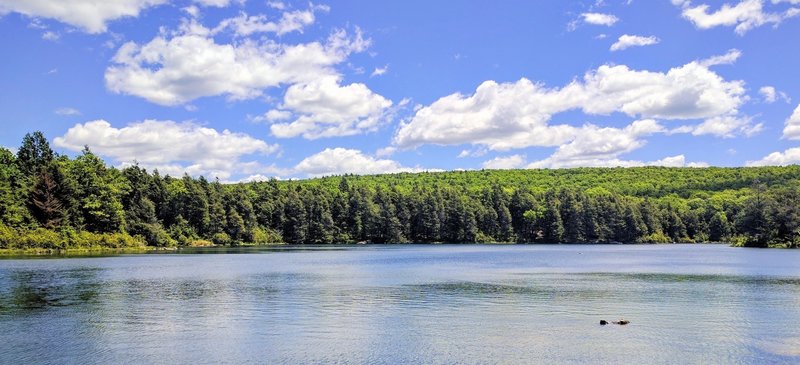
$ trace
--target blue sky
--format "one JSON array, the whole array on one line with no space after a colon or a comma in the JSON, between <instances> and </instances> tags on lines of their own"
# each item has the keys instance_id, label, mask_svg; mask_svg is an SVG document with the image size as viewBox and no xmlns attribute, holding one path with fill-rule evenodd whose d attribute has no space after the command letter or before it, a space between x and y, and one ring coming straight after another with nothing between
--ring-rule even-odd
<instances>
[{"instance_id":1,"label":"blue sky","mask_svg":"<svg viewBox=\"0 0 800 365\"><path fill-rule=\"evenodd\" d=\"M3 112L0 145L14 149L27 131L42 130L58 152L74 156L85 144L115 167L135 163L173 175L203 175L228 181L319 176L328 174L495 168L560 168L580 166L708 166L782 165L800 162L800 0L709 0L499 1L332 1L319 3L253 0L0 0L0 47L4 49L0 71L0 108Z\"/></svg>"}]
</instances>

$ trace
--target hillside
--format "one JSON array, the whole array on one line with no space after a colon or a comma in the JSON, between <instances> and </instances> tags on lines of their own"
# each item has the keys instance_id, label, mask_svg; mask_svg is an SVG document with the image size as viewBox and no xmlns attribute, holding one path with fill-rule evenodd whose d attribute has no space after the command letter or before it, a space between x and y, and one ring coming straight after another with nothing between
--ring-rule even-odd
<instances>
[{"instance_id":1,"label":"hillside","mask_svg":"<svg viewBox=\"0 0 800 365\"><path fill-rule=\"evenodd\" d=\"M290 181L272 181L225 185L202 178L161 176L135 165L121 170L109 167L88 149L74 159L55 155L40 132L27 136L16 155L5 149L0 150L0 249L209 245L292 243L296 244L434 242L592 243L597 242L729 242L739 245L796 247L800 241L799 187L800 166L736 168L586 168L551 170L492 170L358 176L340 176Z\"/></svg>"}]
</instances>

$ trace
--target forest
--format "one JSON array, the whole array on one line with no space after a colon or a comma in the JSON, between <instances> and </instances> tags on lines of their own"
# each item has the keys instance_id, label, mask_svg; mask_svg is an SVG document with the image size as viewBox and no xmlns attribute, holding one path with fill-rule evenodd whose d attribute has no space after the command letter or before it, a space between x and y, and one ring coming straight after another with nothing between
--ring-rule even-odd
<instances>
[{"instance_id":1,"label":"forest","mask_svg":"<svg viewBox=\"0 0 800 365\"><path fill-rule=\"evenodd\" d=\"M688 243L721 242L750 247L798 247L800 243L800 166L716 168L594 168L519 170L494 170L406 173L363 176L349 175L297 180L225 184L203 178L163 176L135 165L120 169L109 166L87 147L74 159L54 152L42 132L27 133L16 154L0 147L0 250L200 246L223 245L374 243Z\"/></svg>"}]
</instances>

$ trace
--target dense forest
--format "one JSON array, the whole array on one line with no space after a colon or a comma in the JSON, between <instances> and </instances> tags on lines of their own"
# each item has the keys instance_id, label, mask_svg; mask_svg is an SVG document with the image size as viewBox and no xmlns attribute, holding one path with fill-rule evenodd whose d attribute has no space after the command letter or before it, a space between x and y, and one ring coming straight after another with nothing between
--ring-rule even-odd
<instances>
[{"instance_id":1,"label":"dense forest","mask_svg":"<svg viewBox=\"0 0 800 365\"><path fill-rule=\"evenodd\" d=\"M549 170L492 170L358 176L351 175L302 180L226 184L201 178L163 176L134 165L120 170L107 165L87 147L74 159L54 153L40 131L25 136L16 154L0 148L0 249L116 247L227 245L284 243L300 244L437 242L608 243L730 242L737 245L797 247L800 243L800 167L718 168L588 168Z\"/></svg>"}]
</instances>

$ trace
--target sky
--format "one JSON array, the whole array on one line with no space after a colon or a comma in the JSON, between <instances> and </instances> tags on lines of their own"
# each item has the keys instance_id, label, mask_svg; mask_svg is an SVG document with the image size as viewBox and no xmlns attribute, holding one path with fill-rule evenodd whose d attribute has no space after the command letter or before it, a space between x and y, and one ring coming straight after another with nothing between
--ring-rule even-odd
<instances>
[{"instance_id":1,"label":"sky","mask_svg":"<svg viewBox=\"0 0 800 365\"><path fill-rule=\"evenodd\" d=\"M75 156L86 146L119 169L134 164L172 176L201 175L227 182L313 177L345 173L366 174L421 171L599 166L744 166L796 164L800 157L800 0L752 0L422 1L414 0L301 2L253 0L0 0L0 146L14 150L27 132L42 130L58 153Z\"/></svg>"}]
</instances>

